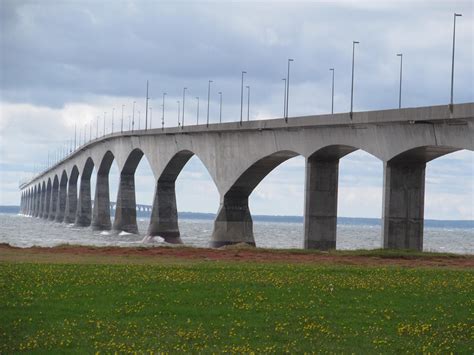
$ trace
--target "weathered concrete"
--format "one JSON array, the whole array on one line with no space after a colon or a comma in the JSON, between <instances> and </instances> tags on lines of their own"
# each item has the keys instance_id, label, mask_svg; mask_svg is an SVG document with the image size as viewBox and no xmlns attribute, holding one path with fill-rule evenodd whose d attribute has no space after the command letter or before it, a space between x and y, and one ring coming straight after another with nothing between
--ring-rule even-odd
<instances>
[{"instance_id":1,"label":"weathered concrete","mask_svg":"<svg viewBox=\"0 0 474 355\"><path fill-rule=\"evenodd\" d=\"M176 203L175 186L175 181L163 181L156 184L155 194L148 232L148 236L161 236L166 242L176 244L181 244L182 242L180 235L178 224L178 216Z\"/></svg>"},{"instance_id":2,"label":"weathered concrete","mask_svg":"<svg viewBox=\"0 0 474 355\"><path fill-rule=\"evenodd\" d=\"M67 194L67 182L68 180L66 175L64 171L63 173L60 182L59 187L59 191L57 205L57 211L55 220L60 223L64 221L65 212L66 208Z\"/></svg>"},{"instance_id":3,"label":"weathered concrete","mask_svg":"<svg viewBox=\"0 0 474 355\"><path fill-rule=\"evenodd\" d=\"M97 175L94 204L92 226L94 230L111 230L110 209L109 180L109 171L114 158L110 152L104 158L99 168Z\"/></svg>"},{"instance_id":4,"label":"weathered concrete","mask_svg":"<svg viewBox=\"0 0 474 355\"><path fill-rule=\"evenodd\" d=\"M136 212L135 187L134 174L121 173L116 204L115 218L113 226L113 229L117 231L124 231L130 233L138 233L138 228L136 220Z\"/></svg>"},{"instance_id":5,"label":"weathered concrete","mask_svg":"<svg viewBox=\"0 0 474 355\"><path fill-rule=\"evenodd\" d=\"M157 182L152 219L149 228L150 234L165 236L170 240L179 238L174 182L190 156L197 155L214 181L220 197L220 205L212 236L212 245L221 245L240 242L254 243L251 214L248 205L248 199L254 189L273 169L286 160L299 155L307 158L305 209L305 245L309 248L333 248L336 238L335 224L337 211L337 162L345 154L360 148L381 160L386 166L384 202L384 231L381 240L387 240L386 246L421 248L422 233L420 224L411 221L424 218L419 212L420 205L413 209L395 202L402 190L411 191L407 198L411 201L416 196L420 197L423 187L397 187L393 180L400 181L422 179L421 171L412 168L444 154L463 149L474 150L474 103L454 105L450 110L449 105L354 113L351 119L348 113L256 121L192 126L110 134L90 142L76 150L73 154L20 187L25 194L25 210L31 213L34 209L34 188L48 181L56 181L65 171L68 178L76 171L81 175L81 190L77 205L78 221L83 225L90 225L90 175L94 165L100 166L107 155L112 155L121 174L114 229L136 232L135 169L143 155L147 159ZM107 205L105 177L98 177L96 218L102 229L107 225L106 207L98 208ZM46 190L46 205L54 198L50 182ZM74 204L68 191L67 211ZM46 206L48 217L52 219L52 206ZM399 218L402 209L406 211L403 224Z\"/></svg>"},{"instance_id":6,"label":"weathered concrete","mask_svg":"<svg viewBox=\"0 0 474 355\"><path fill-rule=\"evenodd\" d=\"M49 214L48 218L50 219L48 220L55 220L56 215L57 211L57 203L59 192L59 182L57 176L54 179L52 187L50 205Z\"/></svg>"},{"instance_id":7,"label":"weathered concrete","mask_svg":"<svg viewBox=\"0 0 474 355\"><path fill-rule=\"evenodd\" d=\"M51 180L48 180L47 183L46 187L45 202L44 200L45 207L42 218L47 219L49 218L50 205L51 199L52 186L51 185Z\"/></svg>"},{"instance_id":8,"label":"weathered concrete","mask_svg":"<svg viewBox=\"0 0 474 355\"><path fill-rule=\"evenodd\" d=\"M76 215L75 225L79 226L84 227L90 226L91 222L91 216L92 204L91 199L90 178L91 177L87 178L83 175L81 178L79 193L79 197L77 202L77 206Z\"/></svg>"},{"instance_id":9,"label":"weathered concrete","mask_svg":"<svg viewBox=\"0 0 474 355\"><path fill-rule=\"evenodd\" d=\"M67 223L75 223L77 210L77 205L78 201L77 196L77 183L79 174L77 168L71 172L71 176L68 180L68 184L66 204L65 211L64 221Z\"/></svg>"}]
</instances>

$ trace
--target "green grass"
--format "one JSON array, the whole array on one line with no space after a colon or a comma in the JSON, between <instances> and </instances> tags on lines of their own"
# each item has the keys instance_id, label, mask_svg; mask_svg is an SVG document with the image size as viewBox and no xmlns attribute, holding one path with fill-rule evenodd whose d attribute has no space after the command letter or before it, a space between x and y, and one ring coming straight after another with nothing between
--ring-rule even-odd
<instances>
[{"instance_id":1,"label":"green grass","mask_svg":"<svg viewBox=\"0 0 474 355\"><path fill-rule=\"evenodd\" d=\"M16 353L23 350L33 353L148 352L277 352L329 352L346 353L389 352L474 353L474 320L473 316L474 272L468 269L330 266L262 263L258 264L201 262L197 263L166 265L127 265L0 263L0 353Z\"/></svg>"}]
</instances>

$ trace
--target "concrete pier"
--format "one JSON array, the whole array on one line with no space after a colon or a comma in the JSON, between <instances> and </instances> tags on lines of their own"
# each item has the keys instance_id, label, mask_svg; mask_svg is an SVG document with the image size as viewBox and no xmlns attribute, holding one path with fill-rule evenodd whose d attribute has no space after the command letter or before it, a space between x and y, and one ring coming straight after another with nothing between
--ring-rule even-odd
<instances>
[{"instance_id":1,"label":"concrete pier","mask_svg":"<svg viewBox=\"0 0 474 355\"><path fill-rule=\"evenodd\" d=\"M46 186L45 202L45 207L42 218L47 219L49 218L49 214L51 201L51 192L52 188L51 183L49 180Z\"/></svg>"},{"instance_id":2,"label":"concrete pier","mask_svg":"<svg viewBox=\"0 0 474 355\"><path fill-rule=\"evenodd\" d=\"M422 162L397 162L391 163L389 162L384 164L384 190L383 213L382 227L383 235L383 244L384 248L398 249L408 249L423 250L423 245L424 203L425 181L425 169L426 163Z\"/></svg>"},{"instance_id":3,"label":"concrete pier","mask_svg":"<svg viewBox=\"0 0 474 355\"><path fill-rule=\"evenodd\" d=\"M49 212L49 220L55 220L56 215L57 211L57 203L59 191L59 182L57 178L57 176L54 180L51 193L50 207Z\"/></svg>"},{"instance_id":4,"label":"concrete pier","mask_svg":"<svg viewBox=\"0 0 474 355\"><path fill-rule=\"evenodd\" d=\"M113 229L117 231L123 231L136 234L138 233L138 228L136 220L135 186L134 173L121 172L116 204L115 217L113 225Z\"/></svg>"},{"instance_id":5,"label":"concrete pier","mask_svg":"<svg viewBox=\"0 0 474 355\"><path fill-rule=\"evenodd\" d=\"M253 223L250 211L248 205L248 197L242 196L230 196L224 197L224 201L220 205L218 213L214 223L214 229L212 234L211 243L211 247L220 247L226 245L241 243L246 243L255 246L255 241L253 231Z\"/></svg>"},{"instance_id":6,"label":"concrete pier","mask_svg":"<svg viewBox=\"0 0 474 355\"><path fill-rule=\"evenodd\" d=\"M66 208L67 194L67 177L64 173L61 178L59 186L59 190L57 206L57 211L55 220L60 223L64 221L65 212Z\"/></svg>"},{"instance_id":7,"label":"concrete pier","mask_svg":"<svg viewBox=\"0 0 474 355\"><path fill-rule=\"evenodd\" d=\"M99 169L97 177L93 211L92 228L95 230L111 230L110 208L109 185L108 170L104 172Z\"/></svg>"},{"instance_id":8,"label":"concrete pier","mask_svg":"<svg viewBox=\"0 0 474 355\"><path fill-rule=\"evenodd\" d=\"M338 175L339 159L326 161L315 158L309 158L306 163L305 198L304 221L304 249L312 249L327 250L336 248L337 214L338 186Z\"/></svg>"},{"instance_id":9,"label":"concrete pier","mask_svg":"<svg viewBox=\"0 0 474 355\"><path fill-rule=\"evenodd\" d=\"M156 185L155 194L148 232L148 236L161 236L166 242L176 244L181 244L182 242L180 235L178 224L178 216L176 203L175 186L175 181L158 181Z\"/></svg>"},{"instance_id":10,"label":"concrete pier","mask_svg":"<svg viewBox=\"0 0 474 355\"><path fill-rule=\"evenodd\" d=\"M64 222L69 223L75 223L77 208L78 199L77 196L77 189L78 173L76 168L71 174L71 176L68 181L67 197L65 211Z\"/></svg>"},{"instance_id":11,"label":"concrete pier","mask_svg":"<svg viewBox=\"0 0 474 355\"><path fill-rule=\"evenodd\" d=\"M90 176L88 177L83 174L81 178L79 193L79 197L77 203L76 217L75 221L75 225L79 226L84 227L90 226L91 222L91 214L92 206L91 197L90 180Z\"/></svg>"}]
</instances>

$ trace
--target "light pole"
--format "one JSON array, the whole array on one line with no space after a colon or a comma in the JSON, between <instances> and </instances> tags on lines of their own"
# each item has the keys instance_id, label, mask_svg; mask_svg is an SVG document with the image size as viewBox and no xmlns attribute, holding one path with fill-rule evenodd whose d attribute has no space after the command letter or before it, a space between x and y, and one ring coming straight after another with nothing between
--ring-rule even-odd
<instances>
[{"instance_id":1,"label":"light pole","mask_svg":"<svg viewBox=\"0 0 474 355\"><path fill-rule=\"evenodd\" d=\"M178 116L177 114L178 128L180 125L180 102L179 100L177 101L178 107Z\"/></svg>"},{"instance_id":2,"label":"light pole","mask_svg":"<svg viewBox=\"0 0 474 355\"><path fill-rule=\"evenodd\" d=\"M450 107L452 112L453 106L453 102L454 84L454 63L455 47L455 43L456 23L456 17L459 17L463 15L461 14L454 13L454 18L453 37L452 57L452 62L451 81L451 94Z\"/></svg>"},{"instance_id":3,"label":"light pole","mask_svg":"<svg viewBox=\"0 0 474 355\"><path fill-rule=\"evenodd\" d=\"M290 63L295 60L291 59L288 59L287 79L286 83L287 87L286 94L286 112L285 119L286 123L288 121L289 109L289 93L290 75Z\"/></svg>"},{"instance_id":4,"label":"light pole","mask_svg":"<svg viewBox=\"0 0 474 355\"><path fill-rule=\"evenodd\" d=\"M164 128L165 112L165 97L167 94L168 93L163 93L162 104L162 131Z\"/></svg>"},{"instance_id":5,"label":"light pole","mask_svg":"<svg viewBox=\"0 0 474 355\"><path fill-rule=\"evenodd\" d=\"M75 127L74 142L74 151L76 148L76 143L77 129L77 125L75 122Z\"/></svg>"},{"instance_id":6,"label":"light pole","mask_svg":"<svg viewBox=\"0 0 474 355\"><path fill-rule=\"evenodd\" d=\"M149 86L149 82L147 79L146 96L146 102L145 121L145 131L147 130L148 124L148 99L149 101L148 92Z\"/></svg>"},{"instance_id":7,"label":"light pole","mask_svg":"<svg viewBox=\"0 0 474 355\"><path fill-rule=\"evenodd\" d=\"M197 106L196 121L196 125L199 125L199 97L196 97L197 102Z\"/></svg>"},{"instance_id":8,"label":"light pole","mask_svg":"<svg viewBox=\"0 0 474 355\"><path fill-rule=\"evenodd\" d=\"M360 43L357 41L353 41L353 45L352 62L352 71L351 90L351 99L350 114L350 118L352 121L353 111L353 97L354 79L354 67L355 49L355 45Z\"/></svg>"},{"instance_id":9,"label":"light pole","mask_svg":"<svg viewBox=\"0 0 474 355\"><path fill-rule=\"evenodd\" d=\"M138 128L140 131L141 127L141 114L140 110L137 110L138 114Z\"/></svg>"},{"instance_id":10,"label":"light pole","mask_svg":"<svg viewBox=\"0 0 474 355\"><path fill-rule=\"evenodd\" d=\"M242 125L243 115L243 96L244 78L244 74L248 73L246 71L242 71L241 74L241 108L240 121L240 125Z\"/></svg>"},{"instance_id":11,"label":"light pole","mask_svg":"<svg viewBox=\"0 0 474 355\"><path fill-rule=\"evenodd\" d=\"M124 109L125 105L122 105L122 109L121 124L121 133L123 133L123 125L124 113Z\"/></svg>"},{"instance_id":12,"label":"light pole","mask_svg":"<svg viewBox=\"0 0 474 355\"><path fill-rule=\"evenodd\" d=\"M182 121L181 127L182 129L184 128L185 120L185 97L187 88L185 86L183 89L183 104Z\"/></svg>"},{"instance_id":13,"label":"light pole","mask_svg":"<svg viewBox=\"0 0 474 355\"><path fill-rule=\"evenodd\" d=\"M209 117L210 101L210 91L211 83L214 81L210 80L209 79L208 86L208 95L207 112L207 120L206 127L210 126L209 125Z\"/></svg>"},{"instance_id":14,"label":"light pole","mask_svg":"<svg viewBox=\"0 0 474 355\"><path fill-rule=\"evenodd\" d=\"M284 83L284 105L283 116L281 117L285 117L286 113L286 78L282 78L282 80Z\"/></svg>"},{"instance_id":15,"label":"light pole","mask_svg":"<svg viewBox=\"0 0 474 355\"><path fill-rule=\"evenodd\" d=\"M99 120L99 116L97 116L96 121L96 138L98 138L99 130L98 132Z\"/></svg>"},{"instance_id":16,"label":"light pole","mask_svg":"<svg viewBox=\"0 0 474 355\"><path fill-rule=\"evenodd\" d=\"M334 112L334 81L335 69L333 68L328 69L331 71L332 71L332 83L331 100L331 114L335 113Z\"/></svg>"},{"instance_id":17,"label":"light pole","mask_svg":"<svg viewBox=\"0 0 474 355\"><path fill-rule=\"evenodd\" d=\"M398 53L397 56L400 57L400 65L399 82L399 109L401 108L401 104L402 86L402 79L403 61L403 55L402 53Z\"/></svg>"},{"instance_id":18,"label":"light pole","mask_svg":"<svg viewBox=\"0 0 474 355\"><path fill-rule=\"evenodd\" d=\"M132 133L134 130L134 119L135 107L136 101L133 101L132 117Z\"/></svg>"},{"instance_id":19,"label":"light pole","mask_svg":"<svg viewBox=\"0 0 474 355\"><path fill-rule=\"evenodd\" d=\"M247 90L247 105L248 103L247 112L247 121L249 121L249 111L250 103L249 105L250 101L250 86L246 86Z\"/></svg>"},{"instance_id":20,"label":"light pole","mask_svg":"<svg viewBox=\"0 0 474 355\"><path fill-rule=\"evenodd\" d=\"M112 122L111 129L112 127L111 132L112 134L114 131L114 116L115 108L113 108L112 111Z\"/></svg>"},{"instance_id":21,"label":"light pole","mask_svg":"<svg viewBox=\"0 0 474 355\"><path fill-rule=\"evenodd\" d=\"M93 122L91 119L90 124L90 132L89 141L93 140L92 139L92 126Z\"/></svg>"},{"instance_id":22,"label":"light pole","mask_svg":"<svg viewBox=\"0 0 474 355\"><path fill-rule=\"evenodd\" d=\"M222 123L222 92L218 92L218 93L220 97L220 108L219 119L219 123Z\"/></svg>"},{"instance_id":23,"label":"light pole","mask_svg":"<svg viewBox=\"0 0 474 355\"><path fill-rule=\"evenodd\" d=\"M129 126L128 128L129 132L131 129L131 125L132 119L131 115L129 115Z\"/></svg>"},{"instance_id":24,"label":"light pole","mask_svg":"<svg viewBox=\"0 0 474 355\"><path fill-rule=\"evenodd\" d=\"M103 136L105 136L106 124L106 112L104 112L103 123Z\"/></svg>"}]
</instances>

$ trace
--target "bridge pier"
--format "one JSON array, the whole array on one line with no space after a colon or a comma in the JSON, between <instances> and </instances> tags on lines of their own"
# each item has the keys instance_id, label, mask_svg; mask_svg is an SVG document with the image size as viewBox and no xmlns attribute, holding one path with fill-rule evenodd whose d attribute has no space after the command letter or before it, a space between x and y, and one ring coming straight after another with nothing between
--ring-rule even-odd
<instances>
[{"instance_id":1,"label":"bridge pier","mask_svg":"<svg viewBox=\"0 0 474 355\"><path fill-rule=\"evenodd\" d=\"M399 249L413 249L421 251L423 246L424 204L425 182L425 162L388 162L384 164L384 187L382 228L384 248Z\"/></svg>"},{"instance_id":2,"label":"bridge pier","mask_svg":"<svg viewBox=\"0 0 474 355\"><path fill-rule=\"evenodd\" d=\"M67 195L67 180L66 183L62 182L61 183L59 187L59 192L58 197L57 206L56 219L55 217L56 222L62 223L64 221L66 205Z\"/></svg>"},{"instance_id":3,"label":"bridge pier","mask_svg":"<svg viewBox=\"0 0 474 355\"><path fill-rule=\"evenodd\" d=\"M36 217L38 216L39 210L39 194L38 190L37 190L34 195L34 207L33 216Z\"/></svg>"},{"instance_id":4,"label":"bridge pier","mask_svg":"<svg viewBox=\"0 0 474 355\"><path fill-rule=\"evenodd\" d=\"M56 215L57 211L58 190L59 187L57 183L54 183L52 187L51 196L50 206L49 215L49 220L55 220Z\"/></svg>"},{"instance_id":5,"label":"bridge pier","mask_svg":"<svg viewBox=\"0 0 474 355\"><path fill-rule=\"evenodd\" d=\"M95 230L111 230L110 207L109 184L108 173L104 173L99 170L97 177L93 212L92 227Z\"/></svg>"},{"instance_id":6,"label":"bridge pier","mask_svg":"<svg viewBox=\"0 0 474 355\"><path fill-rule=\"evenodd\" d=\"M130 233L138 234L138 228L136 220L136 207L135 192L134 173L127 173L121 172L117 197L116 206L115 217L113 225L113 229L117 231L124 231Z\"/></svg>"},{"instance_id":7,"label":"bridge pier","mask_svg":"<svg viewBox=\"0 0 474 355\"><path fill-rule=\"evenodd\" d=\"M46 192L44 198L44 208L42 218L47 219L49 218L50 203L51 197L51 187L49 184L46 189Z\"/></svg>"},{"instance_id":8,"label":"bridge pier","mask_svg":"<svg viewBox=\"0 0 474 355\"><path fill-rule=\"evenodd\" d=\"M82 173L79 192L79 196L77 204L76 216L75 223L78 226L85 227L90 226L91 222L91 211L92 207L91 202L90 176L90 174L88 177L83 174Z\"/></svg>"},{"instance_id":9,"label":"bridge pier","mask_svg":"<svg viewBox=\"0 0 474 355\"><path fill-rule=\"evenodd\" d=\"M315 158L309 158L306 163L305 192L304 231L304 249L311 249L328 250L336 248L337 220L338 177L339 159L327 160L319 160Z\"/></svg>"},{"instance_id":10,"label":"bridge pier","mask_svg":"<svg viewBox=\"0 0 474 355\"><path fill-rule=\"evenodd\" d=\"M75 223L76 216L77 210L77 185L78 175L74 173L68 180L68 187L67 191L65 211L64 222L69 223Z\"/></svg>"},{"instance_id":11,"label":"bridge pier","mask_svg":"<svg viewBox=\"0 0 474 355\"><path fill-rule=\"evenodd\" d=\"M148 232L148 236L161 236L166 242L174 244L182 244L179 231L175 189L175 180L171 181L163 181L159 180L156 185L155 194Z\"/></svg>"},{"instance_id":12,"label":"bridge pier","mask_svg":"<svg viewBox=\"0 0 474 355\"><path fill-rule=\"evenodd\" d=\"M211 247L220 247L226 245L241 243L246 243L255 246L255 242L253 232L253 223L250 211L248 205L248 196L229 196L224 198L221 204L216 218L214 224L214 228L211 241Z\"/></svg>"},{"instance_id":13,"label":"bridge pier","mask_svg":"<svg viewBox=\"0 0 474 355\"><path fill-rule=\"evenodd\" d=\"M38 201L39 207L37 212L36 217L41 218L43 209L43 198L42 191L41 189L38 193Z\"/></svg>"}]
</instances>

